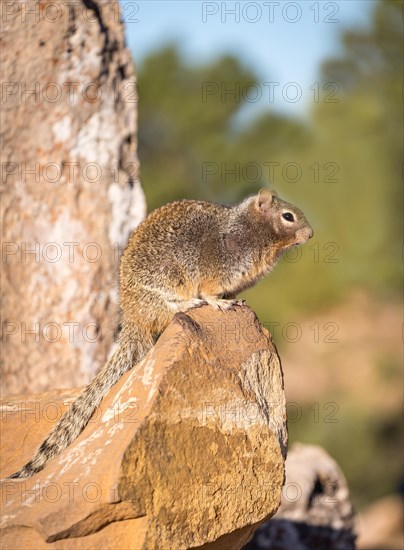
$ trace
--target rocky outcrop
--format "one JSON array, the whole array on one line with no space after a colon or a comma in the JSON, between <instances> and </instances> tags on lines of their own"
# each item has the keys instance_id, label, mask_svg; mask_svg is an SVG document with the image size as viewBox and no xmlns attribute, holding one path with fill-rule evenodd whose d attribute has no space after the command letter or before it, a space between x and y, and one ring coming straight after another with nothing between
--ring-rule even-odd
<instances>
[{"instance_id":1,"label":"rocky outcrop","mask_svg":"<svg viewBox=\"0 0 404 550\"><path fill-rule=\"evenodd\" d=\"M289 452L286 462L286 479L282 494L282 503L275 516L257 530L252 541L245 546L245 550L353 550L355 546L355 517L346 480L342 472L334 460L320 447L298 443L294 445Z\"/></svg>"},{"instance_id":2,"label":"rocky outcrop","mask_svg":"<svg viewBox=\"0 0 404 550\"><path fill-rule=\"evenodd\" d=\"M2 295L3 345L1 387L3 395L12 392L35 392L87 383L105 360L113 340L117 306L116 278L119 249L145 213L144 197L137 176L136 110L137 102L134 71L130 53L125 47L118 2L114 0L81 0L66 2L28 0L4 3L2 11L1 79L3 84L1 137L2 141Z\"/></svg>"},{"instance_id":3,"label":"rocky outcrop","mask_svg":"<svg viewBox=\"0 0 404 550\"><path fill-rule=\"evenodd\" d=\"M78 439L34 477L23 480L7 480L2 483L2 548L114 549L118 548L179 549L183 548L238 549L246 543L258 525L273 515L279 506L284 478L284 460L287 442L285 400L281 367L276 350L267 331L261 327L252 311L246 307L236 307L234 311L219 312L206 306L176 316L145 359L121 379L104 399L92 420ZM1 476L9 475L30 458L37 445L79 391L53 392L39 396L15 397L2 401Z\"/></svg>"}]
</instances>

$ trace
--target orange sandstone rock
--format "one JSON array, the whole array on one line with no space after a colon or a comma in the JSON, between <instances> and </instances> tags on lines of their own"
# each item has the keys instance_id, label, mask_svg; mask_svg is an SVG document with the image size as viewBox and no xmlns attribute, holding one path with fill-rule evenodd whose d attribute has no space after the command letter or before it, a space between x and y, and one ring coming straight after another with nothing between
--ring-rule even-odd
<instances>
[{"instance_id":1,"label":"orange sandstone rock","mask_svg":"<svg viewBox=\"0 0 404 550\"><path fill-rule=\"evenodd\" d=\"M285 400L280 362L268 332L262 328L253 312L245 306L223 313L206 306L176 316L149 354L113 387L82 434L63 452L32 478L21 480L5 480L2 484L2 548L104 548L163 549L199 548L214 549L241 548L251 536L255 528L275 513L279 505L284 478L284 460L287 442ZM51 414L59 416L80 390L52 392L37 396L12 397L2 401L1 477L10 474L27 460L56 420ZM26 410L28 401L30 414Z\"/></svg>"}]
</instances>

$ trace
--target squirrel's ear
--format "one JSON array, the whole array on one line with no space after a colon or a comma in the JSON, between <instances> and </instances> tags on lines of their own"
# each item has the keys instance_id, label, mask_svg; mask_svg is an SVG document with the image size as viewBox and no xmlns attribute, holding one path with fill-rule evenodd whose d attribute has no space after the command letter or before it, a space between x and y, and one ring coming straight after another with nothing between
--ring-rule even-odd
<instances>
[{"instance_id":1,"label":"squirrel's ear","mask_svg":"<svg viewBox=\"0 0 404 550\"><path fill-rule=\"evenodd\" d=\"M276 190L272 189L271 192L272 195L276 197L278 197L278 194Z\"/></svg>"},{"instance_id":2,"label":"squirrel's ear","mask_svg":"<svg viewBox=\"0 0 404 550\"><path fill-rule=\"evenodd\" d=\"M257 209L266 209L272 204L274 193L265 188L264 188L259 191L259 192L256 198L255 204Z\"/></svg>"}]
</instances>

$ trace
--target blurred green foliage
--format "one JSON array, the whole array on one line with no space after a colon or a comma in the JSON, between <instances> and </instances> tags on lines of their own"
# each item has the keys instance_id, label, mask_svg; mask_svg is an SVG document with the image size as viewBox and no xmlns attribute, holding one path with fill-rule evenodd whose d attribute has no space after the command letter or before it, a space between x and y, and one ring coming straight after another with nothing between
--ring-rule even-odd
<instances>
[{"instance_id":1,"label":"blurred green foliage","mask_svg":"<svg viewBox=\"0 0 404 550\"><path fill-rule=\"evenodd\" d=\"M397 296L401 282L400 266L402 239L401 219L402 215L402 49L403 33L401 3L394 0L383 0L374 4L371 26L365 30L350 30L341 35L342 51L339 58L327 60L321 68L319 82L313 88L313 102L307 120L296 119L268 111L261 112L246 124L240 124L240 115L259 82L257 76L233 56L225 56L207 65L191 66L185 63L174 44L149 56L138 69L139 105L139 152L142 182L150 210L175 199L194 198L232 204L264 186L277 189L279 195L302 208L314 228L315 237L300 250L296 249L282 260L271 276L246 293L247 302L257 313L263 323L292 321L309 312L327 307L349 295L350 289L358 287L389 298ZM353 407L349 419L338 424L338 434L327 435L327 426L301 422L291 427L291 438L321 443L332 453L346 472L357 500L361 504L392 488L399 474L394 452L399 453L397 441L390 438L368 474L373 478L380 474L377 484L363 478L363 466L380 444L377 422L366 413ZM358 455L345 451L354 448ZM237 93L224 93L232 89Z\"/></svg>"}]
</instances>

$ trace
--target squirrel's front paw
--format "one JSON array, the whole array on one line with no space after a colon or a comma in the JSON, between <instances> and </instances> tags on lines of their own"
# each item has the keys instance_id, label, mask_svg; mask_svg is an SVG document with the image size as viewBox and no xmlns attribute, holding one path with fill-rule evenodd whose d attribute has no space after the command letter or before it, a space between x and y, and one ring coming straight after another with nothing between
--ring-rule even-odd
<instances>
[{"instance_id":1,"label":"squirrel's front paw","mask_svg":"<svg viewBox=\"0 0 404 550\"><path fill-rule=\"evenodd\" d=\"M234 309L235 306L240 306L244 305L245 301L245 300L228 299L210 298L205 298L206 302L213 307L218 310L223 311Z\"/></svg>"}]
</instances>

